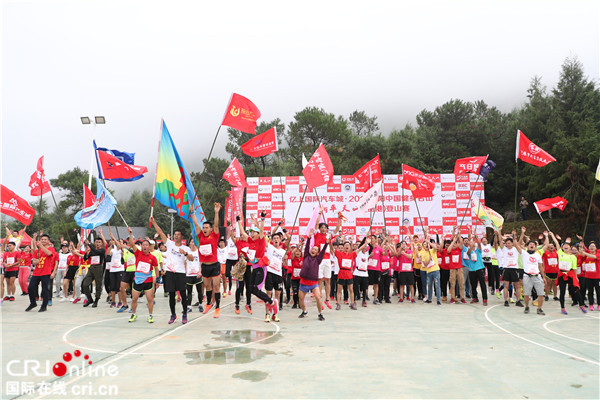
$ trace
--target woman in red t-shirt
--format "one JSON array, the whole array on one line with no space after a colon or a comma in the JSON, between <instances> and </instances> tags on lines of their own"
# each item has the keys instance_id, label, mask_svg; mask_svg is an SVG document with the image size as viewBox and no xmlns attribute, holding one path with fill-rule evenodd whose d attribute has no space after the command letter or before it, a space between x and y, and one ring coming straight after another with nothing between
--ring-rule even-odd
<instances>
[{"instance_id":1,"label":"woman in red t-shirt","mask_svg":"<svg viewBox=\"0 0 600 400\"><path fill-rule=\"evenodd\" d=\"M367 244L366 242L356 250L352 252L352 244L347 240L344 244L344 251L335 250L334 254L338 261L339 268L338 279L338 284L336 296L336 310L340 310L341 308L340 302L344 287L347 287L351 301L350 308L357 311L353 287L353 270L355 266L355 260L358 252L363 250ZM330 248L335 249L334 248L331 238L330 243Z\"/></svg>"},{"instance_id":2,"label":"woman in red t-shirt","mask_svg":"<svg viewBox=\"0 0 600 400\"><path fill-rule=\"evenodd\" d=\"M600 310L600 252L594 242L590 242L588 249L580 248L579 253L583 257L582 268L585 272L588 299L590 312L594 310L594 290L596 294L596 305L599 312Z\"/></svg>"},{"instance_id":3,"label":"woman in red t-shirt","mask_svg":"<svg viewBox=\"0 0 600 400\"><path fill-rule=\"evenodd\" d=\"M28 281L31 270L32 251L31 246L27 245L21 253L18 280L22 292L22 296L28 295Z\"/></svg>"}]
</instances>

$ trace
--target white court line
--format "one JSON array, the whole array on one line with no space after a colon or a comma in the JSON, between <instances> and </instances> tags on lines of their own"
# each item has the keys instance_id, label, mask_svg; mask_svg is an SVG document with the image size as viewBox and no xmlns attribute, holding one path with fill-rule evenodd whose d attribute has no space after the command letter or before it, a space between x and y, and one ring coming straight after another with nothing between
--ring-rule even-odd
<instances>
[{"instance_id":1,"label":"white court line","mask_svg":"<svg viewBox=\"0 0 600 400\"><path fill-rule=\"evenodd\" d=\"M558 350L553 348L534 341L515 334L500 326L491 320L488 314L490 310L500 305L496 305L491 307L486 310L485 315L486 319L493 325L499 329L513 336L533 344L544 348L576 359L600 366L600 363L596 361L587 359L580 356Z\"/></svg>"},{"instance_id":2,"label":"white court line","mask_svg":"<svg viewBox=\"0 0 600 400\"><path fill-rule=\"evenodd\" d=\"M552 330L547 327L548 324L559 321L568 321L578 319L589 319L585 317L580 317L578 318L562 319L558 319L547 321L543 326L547 331L553 334L564 337L568 339L577 341L594 345L599 346L600 346L600 343L596 343L573 337L562 334L559 333Z\"/></svg>"}]
</instances>

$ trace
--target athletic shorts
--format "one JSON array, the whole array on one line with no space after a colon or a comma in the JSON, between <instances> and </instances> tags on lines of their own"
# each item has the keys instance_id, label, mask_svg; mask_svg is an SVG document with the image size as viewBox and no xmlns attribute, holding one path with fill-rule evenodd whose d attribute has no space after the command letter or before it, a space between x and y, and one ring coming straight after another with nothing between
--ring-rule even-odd
<instances>
[{"instance_id":1,"label":"athletic shorts","mask_svg":"<svg viewBox=\"0 0 600 400\"><path fill-rule=\"evenodd\" d=\"M369 285L374 285L379 283L381 275L381 272L376 270L368 270L369 280Z\"/></svg>"},{"instance_id":2,"label":"athletic shorts","mask_svg":"<svg viewBox=\"0 0 600 400\"><path fill-rule=\"evenodd\" d=\"M132 285L134 281L134 277L135 273L134 271L125 271L122 276L122 278L121 282L123 282L129 285Z\"/></svg>"},{"instance_id":3,"label":"athletic shorts","mask_svg":"<svg viewBox=\"0 0 600 400\"><path fill-rule=\"evenodd\" d=\"M548 279L555 280L556 280L556 279L558 275L558 273L546 273L545 275Z\"/></svg>"},{"instance_id":4,"label":"athletic shorts","mask_svg":"<svg viewBox=\"0 0 600 400\"><path fill-rule=\"evenodd\" d=\"M279 291L282 290L282 285L283 281L282 277L273 273L267 271L267 275L265 281L265 290L268 291L275 290Z\"/></svg>"},{"instance_id":5,"label":"athletic shorts","mask_svg":"<svg viewBox=\"0 0 600 400\"><path fill-rule=\"evenodd\" d=\"M191 286L193 286L204 283L202 277L192 276L186 276L186 285Z\"/></svg>"},{"instance_id":6,"label":"athletic shorts","mask_svg":"<svg viewBox=\"0 0 600 400\"><path fill-rule=\"evenodd\" d=\"M226 264L220 264L220 274L223 275L225 274L226 270Z\"/></svg>"},{"instance_id":7,"label":"athletic shorts","mask_svg":"<svg viewBox=\"0 0 600 400\"><path fill-rule=\"evenodd\" d=\"M414 275L412 271L406 271L402 272L402 270L399 274L399 285L414 285L415 279Z\"/></svg>"},{"instance_id":8,"label":"athletic shorts","mask_svg":"<svg viewBox=\"0 0 600 400\"><path fill-rule=\"evenodd\" d=\"M14 278L18 278L18 270L14 271L5 271L4 275L6 279L14 277Z\"/></svg>"},{"instance_id":9,"label":"athletic shorts","mask_svg":"<svg viewBox=\"0 0 600 400\"><path fill-rule=\"evenodd\" d=\"M536 291L538 295L544 295L544 282L541 275L532 276L525 274L523 280L524 291L524 295L530 296L534 287Z\"/></svg>"},{"instance_id":10,"label":"athletic shorts","mask_svg":"<svg viewBox=\"0 0 600 400\"><path fill-rule=\"evenodd\" d=\"M164 278L164 291L168 293L177 291L184 292L186 289L186 275L183 273L175 273L170 271L166 271Z\"/></svg>"},{"instance_id":11,"label":"athletic shorts","mask_svg":"<svg viewBox=\"0 0 600 400\"><path fill-rule=\"evenodd\" d=\"M141 292L146 291L151 292L149 291L153 290L153 283L151 280L150 282L140 283L142 284L133 283L133 290L137 292Z\"/></svg>"},{"instance_id":12,"label":"athletic shorts","mask_svg":"<svg viewBox=\"0 0 600 400\"><path fill-rule=\"evenodd\" d=\"M311 292L313 289L318 288L318 282L317 284L311 285L306 285L300 284L299 286L299 290L306 293Z\"/></svg>"},{"instance_id":13,"label":"athletic shorts","mask_svg":"<svg viewBox=\"0 0 600 400\"><path fill-rule=\"evenodd\" d=\"M524 271L525 270L521 269L516 270L518 271L519 280L523 280L524 275Z\"/></svg>"},{"instance_id":14,"label":"athletic shorts","mask_svg":"<svg viewBox=\"0 0 600 400\"><path fill-rule=\"evenodd\" d=\"M339 279L337 282L338 285L342 285L342 286L346 287L353 284L353 280L352 278L350 279Z\"/></svg>"},{"instance_id":15,"label":"athletic shorts","mask_svg":"<svg viewBox=\"0 0 600 400\"><path fill-rule=\"evenodd\" d=\"M323 259L319 266L318 279L330 279L332 274L331 259Z\"/></svg>"},{"instance_id":16,"label":"athletic shorts","mask_svg":"<svg viewBox=\"0 0 600 400\"><path fill-rule=\"evenodd\" d=\"M218 263L206 264L202 264L201 269L203 278L209 278L213 277L218 276L221 274L221 265L217 262Z\"/></svg>"},{"instance_id":17,"label":"athletic shorts","mask_svg":"<svg viewBox=\"0 0 600 400\"><path fill-rule=\"evenodd\" d=\"M502 280L508 282L518 282L519 280L519 274L517 269L511 268L505 268L502 274Z\"/></svg>"},{"instance_id":18,"label":"athletic shorts","mask_svg":"<svg viewBox=\"0 0 600 400\"><path fill-rule=\"evenodd\" d=\"M111 291L115 292L119 292L120 290L120 285L123 278L124 271L120 271L118 272L110 272L109 277L110 283L110 287Z\"/></svg>"},{"instance_id":19,"label":"athletic shorts","mask_svg":"<svg viewBox=\"0 0 600 400\"><path fill-rule=\"evenodd\" d=\"M68 268L67 272L65 276L65 279L69 280L73 280L75 279L75 275L77 272L79 268L79 266L68 266Z\"/></svg>"}]
</instances>

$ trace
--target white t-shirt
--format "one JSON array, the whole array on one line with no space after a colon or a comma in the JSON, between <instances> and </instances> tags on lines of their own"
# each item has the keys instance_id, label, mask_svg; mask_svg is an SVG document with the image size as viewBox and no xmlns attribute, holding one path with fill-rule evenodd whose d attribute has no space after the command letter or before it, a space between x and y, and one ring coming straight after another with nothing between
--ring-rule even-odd
<instances>
[{"instance_id":1,"label":"white t-shirt","mask_svg":"<svg viewBox=\"0 0 600 400\"><path fill-rule=\"evenodd\" d=\"M269 266L267 267L267 271L280 276L282 275L283 258L286 252L285 249L277 248L271 244L268 244L266 251L266 254L270 262Z\"/></svg>"},{"instance_id":2,"label":"white t-shirt","mask_svg":"<svg viewBox=\"0 0 600 400\"><path fill-rule=\"evenodd\" d=\"M125 270L124 266L121 262L122 255L122 251L117 248L113 248L112 250L111 248L111 257L110 272L121 272Z\"/></svg>"},{"instance_id":3,"label":"white t-shirt","mask_svg":"<svg viewBox=\"0 0 600 400\"><path fill-rule=\"evenodd\" d=\"M337 257L333 257L331 258L332 264L332 273L337 275L339 272L340 266L339 268L339 263Z\"/></svg>"},{"instance_id":4,"label":"white t-shirt","mask_svg":"<svg viewBox=\"0 0 600 400\"><path fill-rule=\"evenodd\" d=\"M163 261L166 271L170 271L176 273L186 273L186 261L187 259L185 254L181 254L179 250L182 249L187 253L191 252L189 247L184 245L176 246L174 241L168 239L166 243L167 251L167 258Z\"/></svg>"},{"instance_id":5,"label":"white t-shirt","mask_svg":"<svg viewBox=\"0 0 600 400\"><path fill-rule=\"evenodd\" d=\"M539 266L542 262L542 259L539 253L536 252L532 254L528 254L527 250L522 250L521 253L523 264L523 268L525 273L530 274L540 274Z\"/></svg>"},{"instance_id":6,"label":"white t-shirt","mask_svg":"<svg viewBox=\"0 0 600 400\"><path fill-rule=\"evenodd\" d=\"M480 248L481 246L482 260L485 262L491 262L492 256L492 246L489 244L485 245L481 245Z\"/></svg>"},{"instance_id":7,"label":"white t-shirt","mask_svg":"<svg viewBox=\"0 0 600 400\"><path fill-rule=\"evenodd\" d=\"M514 247L510 249L509 248L505 246L502 250L503 255L504 267L505 268L513 269L517 269L518 267L518 260L519 254L518 250Z\"/></svg>"},{"instance_id":8,"label":"white t-shirt","mask_svg":"<svg viewBox=\"0 0 600 400\"><path fill-rule=\"evenodd\" d=\"M354 276L364 277L368 277L368 272L369 252L367 251L361 251L357 253L356 262L356 267L353 273Z\"/></svg>"},{"instance_id":9,"label":"white t-shirt","mask_svg":"<svg viewBox=\"0 0 600 400\"><path fill-rule=\"evenodd\" d=\"M218 247L217 250L217 259L219 264L225 264L227 259L227 247L222 248Z\"/></svg>"},{"instance_id":10,"label":"white t-shirt","mask_svg":"<svg viewBox=\"0 0 600 400\"><path fill-rule=\"evenodd\" d=\"M230 238L228 238L227 243L227 260L238 260L238 254L237 247L234 241Z\"/></svg>"},{"instance_id":11,"label":"white t-shirt","mask_svg":"<svg viewBox=\"0 0 600 400\"><path fill-rule=\"evenodd\" d=\"M67 259L70 254L71 253L61 253L63 252L59 253L59 258L58 269L61 270L66 270L67 268Z\"/></svg>"},{"instance_id":12,"label":"white t-shirt","mask_svg":"<svg viewBox=\"0 0 600 400\"><path fill-rule=\"evenodd\" d=\"M186 276L196 276L200 272L201 264L199 261L199 254L196 250L196 252L192 252L192 254L195 260L191 261L187 260L187 269Z\"/></svg>"}]
</instances>

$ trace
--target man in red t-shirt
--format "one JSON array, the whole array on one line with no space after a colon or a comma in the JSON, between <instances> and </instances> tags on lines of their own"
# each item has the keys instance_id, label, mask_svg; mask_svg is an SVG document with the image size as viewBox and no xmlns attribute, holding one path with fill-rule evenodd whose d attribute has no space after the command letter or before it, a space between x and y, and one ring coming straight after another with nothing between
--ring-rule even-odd
<instances>
[{"instance_id":1,"label":"man in red t-shirt","mask_svg":"<svg viewBox=\"0 0 600 400\"><path fill-rule=\"evenodd\" d=\"M8 236L4 241L3 247L4 253L4 259L3 263L4 273L4 280L6 281L7 289L7 296L3 298L3 301L15 301L14 296L16 288L15 282L18 276L20 260L20 252L16 248L16 242L11 239L10 241Z\"/></svg>"},{"instance_id":2,"label":"man in red t-shirt","mask_svg":"<svg viewBox=\"0 0 600 400\"><path fill-rule=\"evenodd\" d=\"M36 241L37 234L34 234L32 243L34 251L32 261L32 263L35 267L28 288L30 304L25 311L30 311L37 306L36 299L38 295L38 285L42 283L42 297L43 301L39 312L43 312L47 310L48 301L50 300L50 291L49 286L56 273L58 256L55 250L51 245L48 234L41 234L40 241Z\"/></svg>"}]
</instances>

